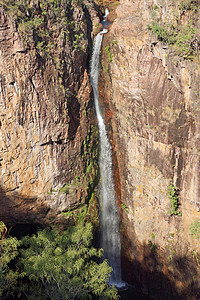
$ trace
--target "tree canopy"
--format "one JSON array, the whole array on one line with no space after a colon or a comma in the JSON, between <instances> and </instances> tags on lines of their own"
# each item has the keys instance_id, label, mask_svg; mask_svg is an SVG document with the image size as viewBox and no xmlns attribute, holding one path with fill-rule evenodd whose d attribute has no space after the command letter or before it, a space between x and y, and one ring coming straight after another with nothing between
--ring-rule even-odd
<instances>
[{"instance_id":1,"label":"tree canopy","mask_svg":"<svg viewBox=\"0 0 200 300\"><path fill-rule=\"evenodd\" d=\"M6 238L3 233L0 237L0 245L1 249L0 258L0 290L2 298L7 296L6 294L10 289L9 285L12 286L12 292L19 292L27 299L65 299L90 299L94 296L98 299L118 299L117 291L115 287L108 284L108 280L112 269L106 260L98 264L99 257L102 257L103 249L97 249L92 246L92 225L88 223L69 227L66 231L62 231L58 228L52 229L48 228L38 231L34 236L26 236L19 242L16 238L8 237ZM9 264L13 258L16 262L14 267L10 268ZM3 232L6 230L4 226Z\"/></svg>"}]
</instances>

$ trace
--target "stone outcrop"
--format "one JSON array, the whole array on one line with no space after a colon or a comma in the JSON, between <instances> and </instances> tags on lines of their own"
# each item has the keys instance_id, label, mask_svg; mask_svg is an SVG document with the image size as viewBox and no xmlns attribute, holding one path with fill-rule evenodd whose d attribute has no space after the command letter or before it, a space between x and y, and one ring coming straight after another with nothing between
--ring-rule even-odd
<instances>
[{"instance_id":1,"label":"stone outcrop","mask_svg":"<svg viewBox=\"0 0 200 300\"><path fill-rule=\"evenodd\" d=\"M114 165L116 188L122 219L121 228L123 277L130 283L140 286L144 293L152 295L157 299L199 299L199 239L192 238L190 226L196 220L200 221L199 175L200 163L199 124L200 84L199 61L186 60L175 54L174 50L158 41L157 37L147 30L147 25L151 23L154 4L160 9L161 16L164 20L176 7L173 1L129 1L125 0L120 2L116 12L116 18L104 38L102 62L102 81L100 90L105 109L114 151ZM170 202L168 191L170 185L175 186L179 192L179 211L182 216L170 214ZM186 13L183 17L183 24L187 18ZM199 20L196 25L199 31Z\"/></svg>"},{"instance_id":2,"label":"stone outcrop","mask_svg":"<svg viewBox=\"0 0 200 300\"><path fill-rule=\"evenodd\" d=\"M53 35L54 47L51 56L41 54L33 32L28 35L29 40L27 44L15 20L0 6L0 162L0 220L10 223L39 222L39 223L48 222L62 211L66 211L88 202L92 194L97 176L96 160L97 156L97 131L95 123L91 89L88 72L88 50L91 46L91 33L96 29L95 24L99 22L99 17L92 2L86 2L83 8L75 4L62 8L69 11L68 21L73 28L67 33L62 31L62 27L59 23L55 25L52 20L48 20L48 26L53 29Z\"/></svg>"}]
</instances>

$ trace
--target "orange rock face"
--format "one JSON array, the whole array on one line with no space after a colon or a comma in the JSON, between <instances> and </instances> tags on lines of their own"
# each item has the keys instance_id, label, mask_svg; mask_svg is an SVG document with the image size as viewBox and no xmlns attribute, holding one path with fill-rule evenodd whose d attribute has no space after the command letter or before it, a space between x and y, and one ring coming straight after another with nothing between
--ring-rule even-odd
<instances>
[{"instance_id":1,"label":"orange rock face","mask_svg":"<svg viewBox=\"0 0 200 300\"><path fill-rule=\"evenodd\" d=\"M73 39L65 38L61 30L55 31L53 59L42 57L35 47L34 35L30 36L29 47L25 44L19 33L13 20L1 7L0 14L0 124L0 219L8 223L25 222L36 222L43 223L54 217L59 213L81 203L85 203L91 194L95 173L91 174L85 173L97 146L91 88L89 81L87 59L88 61L88 36L92 30L92 24L87 26L86 17L83 11L79 6L73 8L71 17L75 25L74 29L81 37L81 46L77 46ZM95 23L100 21L94 8L90 7L87 17L91 15ZM60 67L56 65L56 61L60 61ZM64 193L61 189L65 186Z\"/></svg>"},{"instance_id":2,"label":"orange rock face","mask_svg":"<svg viewBox=\"0 0 200 300\"><path fill-rule=\"evenodd\" d=\"M102 71L104 90L101 94L109 122L110 134L116 157L114 156L118 199L122 218L121 228L122 250L122 264L124 280L137 285L146 293L162 299L183 299L198 299L199 279L199 239L192 238L191 231L191 224L196 220L200 221L199 178L199 152L200 148L199 139L199 108L200 103L199 86L199 65L194 61L188 61L176 55L170 47L159 42L156 36L151 34L147 29L147 25L151 23L152 11L155 4L153 1L133 1L121 1L116 11L117 16L104 39L102 62ZM168 194L168 185L175 185L179 191L179 199L180 205L178 209L182 215L169 215L170 201ZM158 5L163 19L167 17L177 5L172 1L158 1ZM199 31L199 23L196 25Z\"/></svg>"}]
</instances>

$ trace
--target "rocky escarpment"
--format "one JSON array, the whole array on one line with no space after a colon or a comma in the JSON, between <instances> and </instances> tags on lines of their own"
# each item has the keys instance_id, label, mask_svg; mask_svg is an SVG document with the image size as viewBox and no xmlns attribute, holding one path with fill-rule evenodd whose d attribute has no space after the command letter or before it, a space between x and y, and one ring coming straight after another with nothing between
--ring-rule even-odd
<instances>
[{"instance_id":1,"label":"rocky escarpment","mask_svg":"<svg viewBox=\"0 0 200 300\"><path fill-rule=\"evenodd\" d=\"M111 136L114 152L116 186L122 219L121 229L122 249L122 264L124 280L137 285L147 294L154 295L156 299L199 299L199 293L199 230L200 225L199 174L199 129L200 82L198 54L199 29L199 22L198 9L186 6L186 1L179 3L172 1L131 1L121 1L117 9L117 16L104 40L102 70L104 89L101 93L107 113L107 119L112 129ZM175 18L179 22L174 24L174 28L181 26L181 30L195 27L194 39L188 42L187 37L183 44L176 40L171 40L164 32L167 27L166 22L173 24ZM171 202L168 193L169 185L177 191L180 205L172 209ZM197 44L196 48L183 49L182 46L187 44L191 46L193 42ZM187 3L199 5L197 1L187 1ZM192 14L194 23L190 22Z\"/></svg>"},{"instance_id":2,"label":"rocky escarpment","mask_svg":"<svg viewBox=\"0 0 200 300\"><path fill-rule=\"evenodd\" d=\"M96 165L97 151L97 131L94 116L91 89L88 73L88 50L91 46L91 35L96 29L99 22L99 17L92 2L72 2L58 1L59 3L41 1L37 2L27 2L26 7L20 4L7 3L0 7L0 95L0 215L0 220L10 223L22 222L45 222L55 217L58 213L72 209L89 201L96 183L98 169Z\"/></svg>"}]
</instances>

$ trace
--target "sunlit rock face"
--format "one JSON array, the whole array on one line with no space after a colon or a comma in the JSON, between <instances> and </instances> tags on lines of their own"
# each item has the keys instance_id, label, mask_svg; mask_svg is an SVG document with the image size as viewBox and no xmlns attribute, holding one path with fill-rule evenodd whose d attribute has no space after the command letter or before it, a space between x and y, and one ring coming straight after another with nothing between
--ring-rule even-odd
<instances>
[{"instance_id":1,"label":"sunlit rock face","mask_svg":"<svg viewBox=\"0 0 200 300\"><path fill-rule=\"evenodd\" d=\"M39 52L33 34L29 36L29 41L28 45L24 42L14 21L4 9L0 7L0 142L0 219L8 223L25 222L45 222L54 217L60 212L68 209L79 203L85 203L91 195L95 177L95 172L85 172L93 157L95 162L97 133L94 119L93 100L89 81L88 68L88 50L90 37L96 23L99 23L99 17L91 3L90 9L85 11L79 6L75 5L70 8L70 19L74 26L73 30L63 34L59 24L47 24L53 33L54 47L50 58ZM94 22L92 24L91 15ZM64 190L60 189L65 186Z\"/></svg>"},{"instance_id":2,"label":"sunlit rock face","mask_svg":"<svg viewBox=\"0 0 200 300\"><path fill-rule=\"evenodd\" d=\"M122 0L116 10L116 17L104 39L102 63L102 75L104 79L101 83L101 93L110 128L110 134L114 152L114 157L116 186L121 214L122 265L124 279L141 287L142 291L161 299L179 299L179 295L185 299L198 299L199 277L199 239L192 238L190 227L194 220L200 221L200 200L199 196L200 164L199 158L200 152L199 134L200 130L200 116L199 112L200 98L200 86L199 65L196 61L186 60L176 54L167 46L158 41L157 37L147 30L147 25L151 23L152 13L154 5L158 5L163 19L177 8L174 1L156 1L136 1L132 2ZM175 186L179 191L179 199L180 205L178 209L182 215L170 215L170 200L167 192L170 185ZM187 20L187 12L181 19L184 25ZM199 17L195 26L199 29Z\"/></svg>"}]
</instances>

